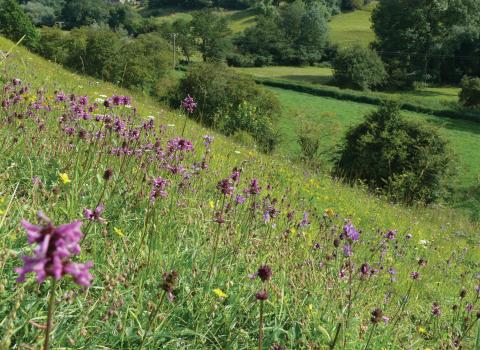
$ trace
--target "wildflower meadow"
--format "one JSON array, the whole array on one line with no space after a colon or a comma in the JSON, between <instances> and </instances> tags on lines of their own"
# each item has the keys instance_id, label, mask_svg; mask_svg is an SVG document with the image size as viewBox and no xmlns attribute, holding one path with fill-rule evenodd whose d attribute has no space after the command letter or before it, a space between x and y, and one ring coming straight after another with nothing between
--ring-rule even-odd
<instances>
[{"instance_id":1,"label":"wildflower meadow","mask_svg":"<svg viewBox=\"0 0 480 350\"><path fill-rule=\"evenodd\" d=\"M368 194L362 187L348 187L298 164L234 144L224 136L201 127L187 117L198 107L193 96L186 96L176 111L167 111L146 97L69 73L19 48L2 60L0 114L0 349L260 349L480 349L480 281L478 227L454 211L440 208L404 208Z\"/></svg>"}]
</instances>

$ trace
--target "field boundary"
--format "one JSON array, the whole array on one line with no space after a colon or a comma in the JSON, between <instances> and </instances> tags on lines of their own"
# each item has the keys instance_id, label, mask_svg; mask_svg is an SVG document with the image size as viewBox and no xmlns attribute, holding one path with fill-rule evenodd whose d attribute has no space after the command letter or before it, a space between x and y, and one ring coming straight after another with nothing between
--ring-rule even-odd
<instances>
[{"instance_id":1,"label":"field boundary","mask_svg":"<svg viewBox=\"0 0 480 350\"><path fill-rule=\"evenodd\" d=\"M371 95L371 96L349 90L345 90L335 87L316 85L312 85L304 83L299 83L277 79L262 78L254 77L257 84L305 93L317 96L328 97L340 100L344 100L379 106L386 98ZM448 118L465 120L480 123L480 113L450 109L437 109L399 101L402 110L431 115L443 118ZM392 100L396 100L394 97Z\"/></svg>"}]
</instances>

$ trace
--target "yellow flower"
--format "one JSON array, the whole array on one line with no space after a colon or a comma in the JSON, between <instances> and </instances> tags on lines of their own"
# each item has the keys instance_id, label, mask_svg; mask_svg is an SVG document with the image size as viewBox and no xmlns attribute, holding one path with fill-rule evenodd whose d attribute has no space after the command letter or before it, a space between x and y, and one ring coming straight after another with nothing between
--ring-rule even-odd
<instances>
[{"instance_id":1,"label":"yellow flower","mask_svg":"<svg viewBox=\"0 0 480 350\"><path fill-rule=\"evenodd\" d=\"M307 308L308 312L313 312L313 305L311 304L309 304Z\"/></svg>"},{"instance_id":2,"label":"yellow flower","mask_svg":"<svg viewBox=\"0 0 480 350\"><path fill-rule=\"evenodd\" d=\"M67 184L71 182L71 180L69 178L68 174L64 173L60 173L59 176L61 181L65 184Z\"/></svg>"},{"instance_id":3,"label":"yellow flower","mask_svg":"<svg viewBox=\"0 0 480 350\"><path fill-rule=\"evenodd\" d=\"M113 228L113 229L116 234L121 237L124 237L125 236L121 229L120 229L116 227Z\"/></svg>"},{"instance_id":4,"label":"yellow flower","mask_svg":"<svg viewBox=\"0 0 480 350\"><path fill-rule=\"evenodd\" d=\"M327 217L332 218L335 216L335 212L330 208L328 208L324 210L324 213Z\"/></svg>"},{"instance_id":5,"label":"yellow flower","mask_svg":"<svg viewBox=\"0 0 480 350\"><path fill-rule=\"evenodd\" d=\"M4 215L5 213L6 212L0 209L0 215Z\"/></svg>"},{"instance_id":6,"label":"yellow flower","mask_svg":"<svg viewBox=\"0 0 480 350\"><path fill-rule=\"evenodd\" d=\"M418 332L421 334L426 334L427 332L427 331L424 327L420 326L418 328Z\"/></svg>"},{"instance_id":7,"label":"yellow flower","mask_svg":"<svg viewBox=\"0 0 480 350\"><path fill-rule=\"evenodd\" d=\"M212 291L220 298L224 298L224 299L228 297L228 295L221 290L222 289L217 288Z\"/></svg>"},{"instance_id":8,"label":"yellow flower","mask_svg":"<svg viewBox=\"0 0 480 350\"><path fill-rule=\"evenodd\" d=\"M290 230L292 234L295 234L297 231L293 226Z\"/></svg>"},{"instance_id":9,"label":"yellow flower","mask_svg":"<svg viewBox=\"0 0 480 350\"><path fill-rule=\"evenodd\" d=\"M214 201L212 200L210 200L209 203L210 208L213 209L214 209L215 205Z\"/></svg>"}]
</instances>

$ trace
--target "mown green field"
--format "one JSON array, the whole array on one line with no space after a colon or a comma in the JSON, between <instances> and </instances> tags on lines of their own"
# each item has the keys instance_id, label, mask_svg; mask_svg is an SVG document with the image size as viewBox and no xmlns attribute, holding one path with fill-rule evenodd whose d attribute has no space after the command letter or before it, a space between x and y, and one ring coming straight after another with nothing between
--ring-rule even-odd
<instances>
[{"instance_id":1,"label":"mown green field","mask_svg":"<svg viewBox=\"0 0 480 350\"><path fill-rule=\"evenodd\" d=\"M278 152L282 154L286 154L293 157L299 154L300 150L295 134L295 128L297 124L297 116L300 115L315 121L319 123L323 131L321 137L321 147L322 159L328 169L330 159L335 150L335 146L341 142L343 136L348 128L360 122L365 114L376 108L370 105L347 101L343 101L274 88L270 88L280 100L285 111L279 125L284 137ZM455 119L443 118L422 114L403 112L409 118L426 121L438 126L442 135L449 141L458 160L458 176L451 181L457 189L462 190L479 185L480 169L480 152L476 152L480 147L480 123Z\"/></svg>"},{"instance_id":2,"label":"mown green field","mask_svg":"<svg viewBox=\"0 0 480 350\"><path fill-rule=\"evenodd\" d=\"M330 34L330 38L332 42L342 47L350 46L356 44L367 46L375 40L375 35L371 27L371 8L340 14L339 15L333 16L329 24Z\"/></svg>"}]
</instances>

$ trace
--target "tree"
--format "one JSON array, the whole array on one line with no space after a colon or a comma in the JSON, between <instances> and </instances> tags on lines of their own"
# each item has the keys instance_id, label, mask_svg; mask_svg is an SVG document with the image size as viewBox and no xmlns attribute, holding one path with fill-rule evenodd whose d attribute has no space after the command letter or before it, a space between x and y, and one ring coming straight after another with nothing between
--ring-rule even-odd
<instances>
[{"instance_id":1,"label":"tree","mask_svg":"<svg viewBox=\"0 0 480 350\"><path fill-rule=\"evenodd\" d=\"M200 39L200 43L198 47L204 62L209 61L220 61L225 59L226 55L230 48L231 42L229 37L231 33L230 29L228 27L228 22L226 18L215 13L211 9L207 9L198 12L193 15L192 24L194 34Z\"/></svg>"},{"instance_id":2,"label":"tree","mask_svg":"<svg viewBox=\"0 0 480 350\"><path fill-rule=\"evenodd\" d=\"M177 34L176 43L181 52L187 61L190 62L190 59L193 55L195 51L196 46L195 45L195 40L191 23L189 20L183 19L179 19L174 21L172 25L172 32Z\"/></svg>"},{"instance_id":3,"label":"tree","mask_svg":"<svg viewBox=\"0 0 480 350\"><path fill-rule=\"evenodd\" d=\"M380 190L394 199L409 204L419 201L429 203L439 198L444 190L444 182L451 173L452 158L449 151L447 142L441 137L436 129L423 123L417 123L403 118L400 113L399 104L392 102L386 102L375 111L367 115L361 124L352 128L348 131L343 145L335 162L336 174L350 180L362 180L374 190Z\"/></svg>"},{"instance_id":4,"label":"tree","mask_svg":"<svg viewBox=\"0 0 480 350\"><path fill-rule=\"evenodd\" d=\"M351 47L340 50L337 54L333 61L334 76L335 82L341 86L355 89L368 90L383 83L387 76L383 63L378 55L372 50L359 45L356 45Z\"/></svg>"},{"instance_id":5,"label":"tree","mask_svg":"<svg viewBox=\"0 0 480 350\"><path fill-rule=\"evenodd\" d=\"M107 23L109 18L109 10L107 4L104 0L67 0L61 12L61 16L64 22L66 27L70 29L87 25Z\"/></svg>"},{"instance_id":6,"label":"tree","mask_svg":"<svg viewBox=\"0 0 480 350\"><path fill-rule=\"evenodd\" d=\"M298 36L295 41L295 46L298 52L297 56L300 63L308 63L312 64L319 61L322 57L323 52L327 44L328 36L328 26L327 19L329 15L327 8L319 3L314 3L307 7L305 12L302 17L302 25Z\"/></svg>"},{"instance_id":7,"label":"tree","mask_svg":"<svg viewBox=\"0 0 480 350\"><path fill-rule=\"evenodd\" d=\"M480 107L480 78L464 77L461 82L461 86L462 88L459 95L459 99L461 104L466 107Z\"/></svg>"},{"instance_id":8,"label":"tree","mask_svg":"<svg viewBox=\"0 0 480 350\"><path fill-rule=\"evenodd\" d=\"M30 19L25 13L20 5L14 0L0 0L0 33L4 35L11 40L18 41L24 36L23 43L26 46L33 49L37 48L39 39L39 35Z\"/></svg>"},{"instance_id":9,"label":"tree","mask_svg":"<svg viewBox=\"0 0 480 350\"><path fill-rule=\"evenodd\" d=\"M32 22L36 25L45 25L50 26L54 25L56 17L55 12L55 8L47 6L40 2L34 1L30 1L24 6L24 10L27 15L31 18Z\"/></svg>"}]
</instances>

